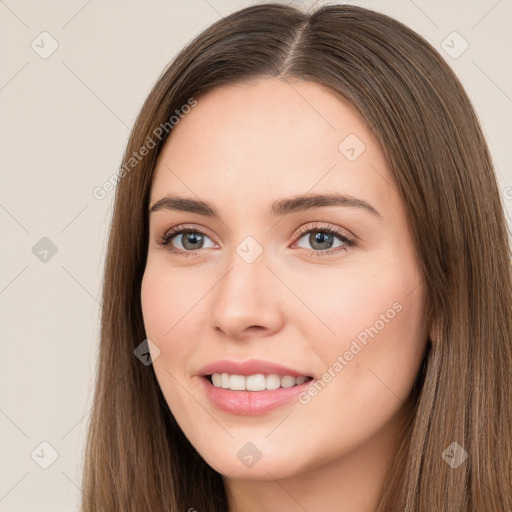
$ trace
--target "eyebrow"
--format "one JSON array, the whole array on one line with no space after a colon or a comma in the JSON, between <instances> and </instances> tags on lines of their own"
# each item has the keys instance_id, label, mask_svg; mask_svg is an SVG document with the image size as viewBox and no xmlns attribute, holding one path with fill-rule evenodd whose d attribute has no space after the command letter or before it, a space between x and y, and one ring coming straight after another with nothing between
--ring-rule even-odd
<instances>
[{"instance_id":1,"label":"eyebrow","mask_svg":"<svg viewBox=\"0 0 512 512\"><path fill-rule=\"evenodd\" d=\"M321 207L332 206L359 208L372 214L378 217L383 217L372 205L365 201L351 196L338 193L326 193L324 194L315 194L301 195L286 199L277 200L272 203L269 213L272 216L280 216ZM188 212L210 217L219 217L217 210L213 205L205 201L181 197L172 194L168 194L153 204L149 209L149 214L161 210L166 210Z\"/></svg>"}]
</instances>

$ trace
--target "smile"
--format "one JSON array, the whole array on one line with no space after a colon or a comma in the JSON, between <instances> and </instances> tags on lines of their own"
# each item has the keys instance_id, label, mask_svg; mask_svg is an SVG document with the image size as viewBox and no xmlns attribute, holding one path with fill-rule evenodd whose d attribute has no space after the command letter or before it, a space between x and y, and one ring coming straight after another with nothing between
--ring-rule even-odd
<instances>
[{"instance_id":1,"label":"smile","mask_svg":"<svg viewBox=\"0 0 512 512\"><path fill-rule=\"evenodd\" d=\"M281 388L288 388L302 384L308 380L312 380L312 377L303 376L297 377L286 375L269 374L267 375L261 373L248 376L224 373L214 373L208 376L213 385L218 388L229 389L235 391L249 391L258 392L268 390L273 390Z\"/></svg>"}]
</instances>

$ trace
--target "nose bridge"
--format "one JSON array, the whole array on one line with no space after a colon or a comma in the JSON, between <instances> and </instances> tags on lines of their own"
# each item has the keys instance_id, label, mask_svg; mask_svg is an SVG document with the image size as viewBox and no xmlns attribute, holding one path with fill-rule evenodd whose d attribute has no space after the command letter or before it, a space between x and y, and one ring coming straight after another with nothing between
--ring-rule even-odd
<instances>
[{"instance_id":1,"label":"nose bridge","mask_svg":"<svg viewBox=\"0 0 512 512\"><path fill-rule=\"evenodd\" d=\"M273 302L272 284L271 279L274 277L267 267L269 263L266 252L261 244L253 237L247 236L237 246L233 247L228 259L227 272L218 284L212 300L213 304L210 316L212 327L219 328L231 336L240 335L246 328L256 326L272 329L276 327L279 314L278 305Z\"/></svg>"},{"instance_id":2,"label":"nose bridge","mask_svg":"<svg viewBox=\"0 0 512 512\"><path fill-rule=\"evenodd\" d=\"M262 246L253 239L251 240L244 239L238 246L234 247L228 259L228 272L219 284L218 295L219 302L224 301L231 309L235 308L248 310L252 304L263 302L265 291L265 286L269 286L267 276L264 274L270 273L266 267L268 263L267 258Z\"/></svg>"}]
</instances>

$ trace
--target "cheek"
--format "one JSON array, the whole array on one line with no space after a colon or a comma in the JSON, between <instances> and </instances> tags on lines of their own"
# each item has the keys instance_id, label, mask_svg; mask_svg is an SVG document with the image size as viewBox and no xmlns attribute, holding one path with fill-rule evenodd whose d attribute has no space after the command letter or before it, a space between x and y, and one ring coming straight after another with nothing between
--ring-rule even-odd
<instances>
[{"instance_id":1,"label":"cheek","mask_svg":"<svg viewBox=\"0 0 512 512\"><path fill-rule=\"evenodd\" d=\"M370 407L376 400L389 399L391 404L406 400L419 369L428 334L424 320L424 311L425 299L423 286L418 286L420 278L414 275L388 273L376 276L367 288L354 288L349 303L339 305L344 310L334 328L339 333L331 357L331 364L341 356L341 367L337 366L342 377L339 381L340 386L339 390L343 397Z\"/></svg>"},{"instance_id":2,"label":"cheek","mask_svg":"<svg viewBox=\"0 0 512 512\"><path fill-rule=\"evenodd\" d=\"M330 332L316 348L327 368L331 367L341 355L344 359L342 372L347 380L345 389L349 393L354 392L353 385L375 381L377 386L385 386L377 381L380 376L387 383L395 385L406 395L406 388L415 378L427 338L427 331L424 321L425 297L421 279L411 255L379 253L371 255L356 268L344 268L334 272L331 267L329 278L316 282L325 283L323 287L310 288L308 304L316 311ZM312 329L307 335L309 339L315 339Z\"/></svg>"},{"instance_id":3,"label":"cheek","mask_svg":"<svg viewBox=\"0 0 512 512\"><path fill-rule=\"evenodd\" d=\"M195 336L190 332L191 326L198 325L197 318L193 318L194 312L193 306L198 300L196 296L198 291L184 283L180 286L178 274L158 269L156 265L151 265L146 267L141 286L141 303L146 336L157 346L160 352L158 357L154 361L152 366L156 377L166 401L173 413L190 410L194 407L194 403L188 394L183 392L183 386L188 387L187 376L188 362L194 349L189 340Z\"/></svg>"},{"instance_id":4,"label":"cheek","mask_svg":"<svg viewBox=\"0 0 512 512\"><path fill-rule=\"evenodd\" d=\"M189 315L194 305L204 293L196 286L197 281L191 284L189 279L180 279L180 273L170 271L155 263L148 262L141 284L141 303L146 333L149 337L153 336L162 339L172 339L174 334L182 327L180 320Z\"/></svg>"},{"instance_id":5,"label":"cheek","mask_svg":"<svg viewBox=\"0 0 512 512\"><path fill-rule=\"evenodd\" d=\"M183 334L183 327L193 325L190 312L193 300L187 298L188 288L179 286L178 282L171 282L168 272L159 272L152 268L147 268L144 274L141 285L141 305L146 336L155 343L160 351L160 355L155 361L153 366L158 377L164 367L174 375L175 368L182 364L183 359L186 355L186 338Z\"/></svg>"},{"instance_id":6,"label":"cheek","mask_svg":"<svg viewBox=\"0 0 512 512\"><path fill-rule=\"evenodd\" d=\"M374 332L376 327L378 331L397 332L403 323L403 317L409 317L414 302L418 302L418 298L410 292L419 281L413 272L407 273L396 266L392 268L381 263L368 261L355 268L329 269L325 276L318 272L312 280L311 275L305 275L294 282L294 291L297 296L304 299L295 310L288 310L289 313L295 315L292 321L296 322L309 332L303 332L305 340L318 340L317 348L326 355L348 349L351 341L358 338L363 344L366 339L372 339L369 331ZM306 315L300 309L304 309L304 302L314 314ZM421 315L416 315L410 319L411 329ZM421 313L421 303L416 311Z\"/></svg>"},{"instance_id":7,"label":"cheek","mask_svg":"<svg viewBox=\"0 0 512 512\"><path fill-rule=\"evenodd\" d=\"M169 322L168 312L172 305L173 298L171 294L166 293L167 288L162 281L158 279L154 273L146 271L143 277L141 287L141 303L146 334L149 338L153 337L157 338L163 333L166 325L169 329L168 321Z\"/></svg>"}]
</instances>

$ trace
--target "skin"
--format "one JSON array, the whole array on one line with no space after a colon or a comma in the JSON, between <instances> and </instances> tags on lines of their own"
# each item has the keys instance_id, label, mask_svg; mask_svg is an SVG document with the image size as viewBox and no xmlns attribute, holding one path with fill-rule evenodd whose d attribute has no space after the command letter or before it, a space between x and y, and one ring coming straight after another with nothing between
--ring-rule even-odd
<instances>
[{"instance_id":1,"label":"skin","mask_svg":"<svg viewBox=\"0 0 512 512\"><path fill-rule=\"evenodd\" d=\"M168 193L208 201L219 211L220 219L192 213L158 210L150 215L150 238L141 296L146 335L161 350L152 365L169 407L188 439L209 465L224 476L232 512L319 511L328 510L374 512L391 459L397 451L399 434L411 412L406 403L418 372L429 333L424 316L425 290L410 234L404 205L377 139L353 109L336 93L313 82L261 78L247 83L218 87L197 100L199 104L177 124L159 156L151 189L150 206ZM366 328L377 325L378 332L352 357L308 403L294 402L259 416L244 416L218 410L204 393L197 373L205 364L221 359L245 360L259 358L287 365L320 379ZM365 200L379 212L380 217L358 207L326 206L272 218L268 211L273 201L306 193L327 193L335 191ZM176 255L155 241L182 222L206 234L195 255ZM308 232L297 236L299 228L311 227L314 238L318 223L340 229L354 238L357 244L348 248L335 234L329 246L314 242ZM337 147L351 133L366 145L364 151L352 162ZM249 264L236 251L247 236L254 237L264 252ZM263 454L251 468L241 463L236 453L249 441ZM193 252L186 234L173 237L174 249ZM380 328L376 322L391 308L396 313ZM322 248L333 248L333 255L317 255Z\"/></svg>"}]
</instances>

